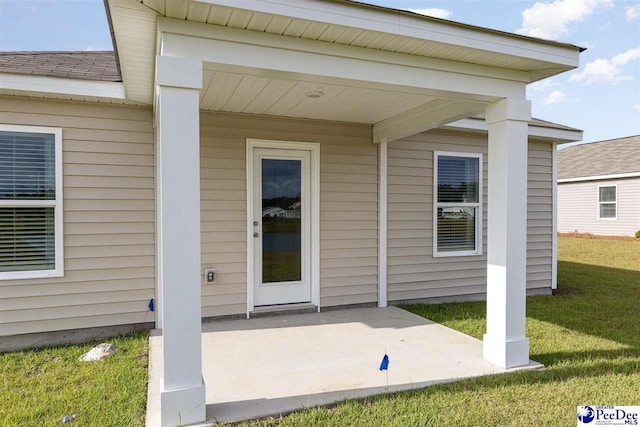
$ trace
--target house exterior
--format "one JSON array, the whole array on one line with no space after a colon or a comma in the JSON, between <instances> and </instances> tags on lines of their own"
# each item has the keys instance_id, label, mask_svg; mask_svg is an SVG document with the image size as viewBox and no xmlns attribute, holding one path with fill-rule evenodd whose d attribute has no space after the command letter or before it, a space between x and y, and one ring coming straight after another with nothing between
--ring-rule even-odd
<instances>
[{"instance_id":1,"label":"house exterior","mask_svg":"<svg viewBox=\"0 0 640 427\"><path fill-rule=\"evenodd\" d=\"M4 233L0 238L0 335L6 343L57 331L153 324L163 335L162 423L167 426L204 420L200 332L202 317L247 316L270 310L309 308L320 311L342 306L379 305L436 298L486 296L488 302L484 357L500 367L528 365L529 353L525 329L526 292L549 292L555 285L555 199L556 143L581 140L581 131L532 118L525 91L526 84L578 67L580 47L510 34L351 1L305 0L188 1L110 0L106 4L117 52L3 53L0 58L0 214Z\"/></svg>"},{"instance_id":2,"label":"house exterior","mask_svg":"<svg viewBox=\"0 0 640 427\"><path fill-rule=\"evenodd\" d=\"M640 229L640 135L579 145L560 150L558 154L558 231L568 233L588 233L598 235L634 236Z\"/></svg>"}]
</instances>

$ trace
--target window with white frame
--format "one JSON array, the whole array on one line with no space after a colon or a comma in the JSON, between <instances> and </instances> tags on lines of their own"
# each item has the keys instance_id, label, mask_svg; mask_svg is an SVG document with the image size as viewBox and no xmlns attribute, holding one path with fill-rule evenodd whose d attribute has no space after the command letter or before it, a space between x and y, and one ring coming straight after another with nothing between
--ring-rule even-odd
<instances>
[{"instance_id":1,"label":"window with white frame","mask_svg":"<svg viewBox=\"0 0 640 427\"><path fill-rule=\"evenodd\" d=\"M602 185L598 187L598 219L617 219L617 185L608 185L606 186Z\"/></svg>"},{"instance_id":2,"label":"window with white frame","mask_svg":"<svg viewBox=\"0 0 640 427\"><path fill-rule=\"evenodd\" d=\"M61 276L63 272L62 188L62 129L26 126L0 125L0 279L36 278Z\"/></svg>"},{"instance_id":3,"label":"window with white frame","mask_svg":"<svg viewBox=\"0 0 640 427\"><path fill-rule=\"evenodd\" d=\"M446 152L434 152L434 256L449 256L478 255L482 253L482 154Z\"/></svg>"}]
</instances>

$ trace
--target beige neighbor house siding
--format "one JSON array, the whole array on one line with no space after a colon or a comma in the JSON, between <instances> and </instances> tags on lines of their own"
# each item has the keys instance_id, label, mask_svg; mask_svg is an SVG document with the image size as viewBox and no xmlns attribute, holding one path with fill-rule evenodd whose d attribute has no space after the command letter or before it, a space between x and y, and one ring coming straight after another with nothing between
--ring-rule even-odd
<instances>
[{"instance_id":1,"label":"beige neighbor house siding","mask_svg":"<svg viewBox=\"0 0 640 427\"><path fill-rule=\"evenodd\" d=\"M65 276L60 278L0 281L0 335L7 335L155 321L154 315L147 310L148 302L154 295L155 280L154 211L154 142L151 110L130 107L8 98L0 98L0 124L60 127L63 133L64 217L64 240Z\"/></svg>"},{"instance_id":2,"label":"beige neighbor house siding","mask_svg":"<svg viewBox=\"0 0 640 427\"><path fill-rule=\"evenodd\" d=\"M377 302L377 148L371 144L370 126L343 124L326 122L211 113L201 113L202 267L216 267L217 277L215 284L203 284L203 317L246 313L246 142L246 138L320 143L320 258L321 306L328 306Z\"/></svg>"},{"instance_id":3,"label":"beige neighbor house siding","mask_svg":"<svg viewBox=\"0 0 640 427\"><path fill-rule=\"evenodd\" d=\"M598 235L620 235L633 236L640 228L640 178L604 180L558 183L558 232L569 232L590 233ZM598 186L617 185L617 219L598 219Z\"/></svg>"},{"instance_id":4,"label":"beige neighbor house siding","mask_svg":"<svg viewBox=\"0 0 640 427\"><path fill-rule=\"evenodd\" d=\"M486 292L486 230L487 206L488 148L486 135L436 131L431 131L390 143L388 150L388 283L389 300L393 301L481 293ZM482 153L484 162L483 255L459 257L433 257L433 173L434 151L450 151ZM552 228L552 144L530 141L529 148L528 227L527 268L527 288L551 287Z\"/></svg>"}]
</instances>

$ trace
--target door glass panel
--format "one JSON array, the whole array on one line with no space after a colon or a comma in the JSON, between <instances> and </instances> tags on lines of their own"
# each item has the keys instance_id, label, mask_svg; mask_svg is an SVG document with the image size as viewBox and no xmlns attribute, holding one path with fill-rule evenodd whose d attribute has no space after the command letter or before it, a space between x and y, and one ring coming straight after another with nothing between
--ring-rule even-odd
<instances>
[{"instance_id":1,"label":"door glass panel","mask_svg":"<svg viewBox=\"0 0 640 427\"><path fill-rule=\"evenodd\" d=\"M300 281L302 277L301 251L302 235L301 231L302 213L301 195L302 181L301 176L302 162L298 160L262 159L262 283L268 283L294 281Z\"/></svg>"}]
</instances>

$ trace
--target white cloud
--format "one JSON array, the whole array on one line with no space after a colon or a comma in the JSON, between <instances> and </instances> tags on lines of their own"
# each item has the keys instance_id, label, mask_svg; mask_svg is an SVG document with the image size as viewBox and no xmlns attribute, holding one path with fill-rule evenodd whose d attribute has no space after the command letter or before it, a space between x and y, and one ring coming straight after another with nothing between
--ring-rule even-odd
<instances>
[{"instance_id":1,"label":"white cloud","mask_svg":"<svg viewBox=\"0 0 640 427\"><path fill-rule=\"evenodd\" d=\"M640 16L640 3L633 6L628 6L625 13L626 19L628 22L632 21L636 19Z\"/></svg>"},{"instance_id":2,"label":"white cloud","mask_svg":"<svg viewBox=\"0 0 640 427\"><path fill-rule=\"evenodd\" d=\"M558 90L554 91L553 91L547 96L543 99L543 103L546 105L562 103L568 99L567 95L563 92Z\"/></svg>"},{"instance_id":3,"label":"white cloud","mask_svg":"<svg viewBox=\"0 0 640 427\"><path fill-rule=\"evenodd\" d=\"M639 104L635 104L634 107L635 110L639 112L640 112L640 102Z\"/></svg>"},{"instance_id":4,"label":"white cloud","mask_svg":"<svg viewBox=\"0 0 640 427\"><path fill-rule=\"evenodd\" d=\"M446 19L452 16L453 12L450 10L439 8L420 8L416 9L407 9L410 11L419 14L439 18Z\"/></svg>"},{"instance_id":5,"label":"white cloud","mask_svg":"<svg viewBox=\"0 0 640 427\"><path fill-rule=\"evenodd\" d=\"M591 15L596 11L610 9L614 7L613 0L557 0L550 3L536 2L531 8L525 9L522 13L523 23L518 32L530 36L548 39L557 39L562 36L568 34L570 24L581 21Z\"/></svg>"},{"instance_id":6,"label":"white cloud","mask_svg":"<svg viewBox=\"0 0 640 427\"><path fill-rule=\"evenodd\" d=\"M560 86L560 84L556 82L552 79L546 79L532 83L527 87L537 91L543 92L550 88Z\"/></svg>"},{"instance_id":7,"label":"white cloud","mask_svg":"<svg viewBox=\"0 0 640 427\"><path fill-rule=\"evenodd\" d=\"M597 59L585 65L583 71L572 75L569 78L570 81L574 81L588 83L606 83L615 81L632 79L632 77L621 75L623 66L632 61L640 59L640 47L629 50L617 55L610 59Z\"/></svg>"}]
</instances>

